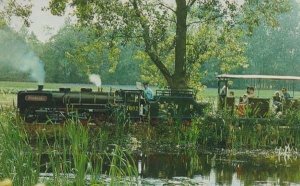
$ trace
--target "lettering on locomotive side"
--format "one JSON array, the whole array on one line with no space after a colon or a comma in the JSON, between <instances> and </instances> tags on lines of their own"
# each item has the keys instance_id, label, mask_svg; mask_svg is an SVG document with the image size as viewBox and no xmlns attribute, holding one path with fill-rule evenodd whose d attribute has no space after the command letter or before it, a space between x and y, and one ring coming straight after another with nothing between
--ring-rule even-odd
<instances>
[{"instance_id":1,"label":"lettering on locomotive side","mask_svg":"<svg viewBox=\"0 0 300 186\"><path fill-rule=\"evenodd\" d=\"M139 111L139 107L137 106L127 106L127 110L130 111Z\"/></svg>"},{"instance_id":2,"label":"lettering on locomotive side","mask_svg":"<svg viewBox=\"0 0 300 186\"><path fill-rule=\"evenodd\" d=\"M48 98L46 97L48 96L42 96L38 95L40 96L36 95L26 95L25 97L25 101L29 101L40 102L46 102Z\"/></svg>"}]
</instances>

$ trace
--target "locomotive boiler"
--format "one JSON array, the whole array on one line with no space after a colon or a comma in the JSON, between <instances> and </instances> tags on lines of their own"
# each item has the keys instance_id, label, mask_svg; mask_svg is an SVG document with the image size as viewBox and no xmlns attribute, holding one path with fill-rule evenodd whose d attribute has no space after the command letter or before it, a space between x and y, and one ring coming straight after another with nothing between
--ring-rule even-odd
<instances>
[{"instance_id":1,"label":"locomotive boiler","mask_svg":"<svg viewBox=\"0 0 300 186\"><path fill-rule=\"evenodd\" d=\"M95 119L99 118L104 120L110 115L111 108L114 104L115 99L115 95L111 92L93 92L92 89L82 88L81 91L73 91L69 88L61 88L57 91L43 90L43 86L40 85L37 90L23 91L18 92L17 101L17 105L20 117L24 118L25 122L31 123L36 122L43 123L50 122L55 123L59 123L63 122L67 119L75 117L82 120Z\"/></svg>"},{"instance_id":2,"label":"locomotive boiler","mask_svg":"<svg viewBox=\"0 0 300 186\"><path fill-rule=\"evenodd\" d=\"M61 88L56 91L44 90L43 86L39 85L37 90L28 90L18 92L17 101L18 112L20 117L27 123L63 123L68 119L78 119L83 122L98 124L102 122L116 122L116 114L123 114L127 118L134 121L146 121L159 122L166 119L189 120L196 115L202 114L206 105L201 103L196 102L194 93L190 90L157 90L153 101L144 100L143 90L120 90L104 92L100 91L93 91L89 88L83 88L79 91L73 91L69 88Z\"/></svg>"}]
</instances>

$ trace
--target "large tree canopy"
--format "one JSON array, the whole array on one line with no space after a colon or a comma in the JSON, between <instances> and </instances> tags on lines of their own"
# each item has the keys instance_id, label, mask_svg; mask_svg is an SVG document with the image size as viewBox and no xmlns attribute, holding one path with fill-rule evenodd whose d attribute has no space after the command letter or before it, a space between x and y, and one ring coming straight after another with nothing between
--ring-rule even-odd
<instances>
[{"instance_id":1,"label":"large tree canopy","mask_svg":"<svg viewBox=\"0 0 300 186\"><path fill-rule=\"evenodd\" d=\"M204 62L212 58L216 58L220 63L220 67L224 71L237 67L245 65L246 60L243 56L244 50L244 44L239 40L245 32L249 33L263 21L272 25L276 25L276 15L281 12L288 10L288 0L246 0L242 1L226 0L177 0L173 1L161 0L153 0L149 1L137 0L52 0L50 3L50 8L53 14L61 15L67 6L72 6L77 17L79 25L92 27L97 30L102 39L98 41L110 48L114 48L127 43L134 43L140 50L138 57L142 57L146 63L147 71L145 78L150 78L154 80L157 75L155 68L159 69L159 73L163 76L167 84L172 88L185 88L198 81L199 74L199 66Z\"/></svg>"}]
</instances>

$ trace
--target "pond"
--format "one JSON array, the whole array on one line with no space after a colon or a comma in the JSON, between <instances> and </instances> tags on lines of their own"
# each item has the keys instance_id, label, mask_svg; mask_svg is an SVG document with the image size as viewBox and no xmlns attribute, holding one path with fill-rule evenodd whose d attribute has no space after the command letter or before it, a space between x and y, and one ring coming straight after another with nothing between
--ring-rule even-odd
<instances>
[{"instance_id":1,"label":"pond","mask_svg":"<svg viewBox=\"0 0 300 186\"><path fill-rule=\"evenodd\" d=\"M188 151L190 152L178 153L140 153L135 155L134 159L137 166L139 176L138 181L128 182L128 178L124 177L122 183L132 185L207 185L300 185L300 161L299 154L289 153L276 153L273 151L249 151L242 153L234 154L226 152L227 153L219 153ZM98 177L98 180L102 183L110 184L111 179L103 174ZM40 175L42 180L54 178L52 173L42 173ZM67 177L74 179L75 175L71 174ZM86 182L89 183L89 174L86 177ZM108 170L108 166L104 166L104 172Z\"/></svg>"},{"instance_id":2,"label":"pond","mask_svg":"<svg viewBox=\"0 0 300 186\"><path fill-rule=\"evenodd\" d=\"M280 185L300 184L300 160L296 155L286 154L274 154L270 155L266 152L259 155L255 153L234 155L209 153L194 153L172 154L159 153L149 154L143 154L137 158L139 174L141 175L143 184L155 185L174 184L183 184L192 185L196 184L213 185L251 185L255 184Z\"/></svg>"}]
</instances>

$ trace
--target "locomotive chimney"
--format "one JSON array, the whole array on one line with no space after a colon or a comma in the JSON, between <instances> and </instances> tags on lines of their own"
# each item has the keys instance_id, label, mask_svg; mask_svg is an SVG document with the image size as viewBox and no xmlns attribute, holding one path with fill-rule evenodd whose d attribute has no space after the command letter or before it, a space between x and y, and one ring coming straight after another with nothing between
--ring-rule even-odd
<instances>
[{"instance_id":1,"label":"locomotive chimney","mask_svg":"<svg viewBox=\"0 0 300 186\"><path fill-rule=\"evenodd\" d=\"M38 91L42 91L44 86L45 85L38 85Z\"/></svg>"}]
</instances>

